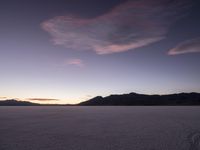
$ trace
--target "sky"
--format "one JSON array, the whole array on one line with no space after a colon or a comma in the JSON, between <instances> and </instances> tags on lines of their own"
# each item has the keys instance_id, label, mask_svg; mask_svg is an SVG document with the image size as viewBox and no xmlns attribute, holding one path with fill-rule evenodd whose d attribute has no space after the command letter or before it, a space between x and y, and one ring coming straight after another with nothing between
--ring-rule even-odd
<instances>
[{"instance_id":1,"label":"sky","mask_svg":"<svg viewBox=\"0 0 200 150\"><path fill-rule=\"evenodd\" d=\"M48 0L44 1L38 0L0 0L0 94L0 99L17 99L40 103L62 103L75 104L99 95L103 96L133 92L147 94L167 94L183 92L200 92L200 2L197 0L83 0Z\"/></svg>"}]
</instances>

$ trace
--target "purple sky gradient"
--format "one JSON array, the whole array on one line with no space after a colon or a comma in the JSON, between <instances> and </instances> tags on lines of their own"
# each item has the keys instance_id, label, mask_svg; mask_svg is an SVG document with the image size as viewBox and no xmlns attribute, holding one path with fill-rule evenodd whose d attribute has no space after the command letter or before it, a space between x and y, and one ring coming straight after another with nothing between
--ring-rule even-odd
<instances>
[{"instance_id":1,"label":"purple sky gradient","mask_svg":"<svg viewBox=\"0 0 200 150\"><path fill-rule=\"evenodd\" d=\"M66 0L60 0L56 1L50 0L42 2L38 0L17 0L13 1L9 0L2 1L0 3L0 71L1 75L0 82L0 98L14 98L43 103L77 103L95 96L100 95L105 96L111 94L115 94L135 92L149 94L164 94L182 92L200 92L200 17L200 5L198 0L107 0Z\"/></svg>"}]
</instances>

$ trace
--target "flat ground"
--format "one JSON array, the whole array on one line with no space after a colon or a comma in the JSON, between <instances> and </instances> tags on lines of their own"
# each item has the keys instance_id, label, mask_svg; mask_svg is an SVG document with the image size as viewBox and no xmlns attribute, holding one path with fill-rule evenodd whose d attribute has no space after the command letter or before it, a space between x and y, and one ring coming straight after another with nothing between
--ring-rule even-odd
<instances>
[{"instance_id":1,"label":"flat ground","mask_svg":"<svg viewBox=\"0 0 200 150\"><path fill-rule=\"evenodd\" d=\"M200 150L200 107L184 106L179 107L175 106L171 107L162 107L158 106L154 107L95 107L76 106L78 107L0 107L0 150Z\"/></svg>"}]
</instances>

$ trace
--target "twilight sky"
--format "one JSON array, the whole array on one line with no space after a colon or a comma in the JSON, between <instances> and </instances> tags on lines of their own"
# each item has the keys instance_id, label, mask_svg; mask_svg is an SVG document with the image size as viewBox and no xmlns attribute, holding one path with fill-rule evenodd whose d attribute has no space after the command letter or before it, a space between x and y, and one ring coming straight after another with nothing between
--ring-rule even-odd
<instances>
[{"instance_id":1,"label":"twilight sky","mask_svg":"<svg viewBox=\"0 0 200 150\"><path fill-rule=\"evenodd\" d=\"M47 0L43 1L39 0L0 0L0 71L1 75L0 80L0 99L16 98L33 102L46 103L77 103L98 95L105 96L112 94L117 94L135 92L147 94L165 94L181 92L200 92L200 2L197 0L83 0Z\"/></svg>"}]
</instances>

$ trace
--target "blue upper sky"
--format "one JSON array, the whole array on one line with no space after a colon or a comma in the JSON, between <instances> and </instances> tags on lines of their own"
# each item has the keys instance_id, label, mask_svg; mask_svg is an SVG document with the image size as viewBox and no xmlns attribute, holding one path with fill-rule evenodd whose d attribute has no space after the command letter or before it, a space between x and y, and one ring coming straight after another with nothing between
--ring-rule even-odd
<instances>
[{"instance_id":1,"label":"blue upper sky","mask_svg":"<svg viewBox=\"0 0 200 150\"><path fill-rule=\"evenodd\" d=\"M49 0L45 1L37 0L0 0L0 71L1 75L0 82L0 99L15 98L37 102L46 103L76 103L90 98L99 95L105 96L111 94L116 94L134 92L149 94L164 94L182 92L200 92L200 5L198 0L83 0Z\"/></svg>"}]
</instances>

